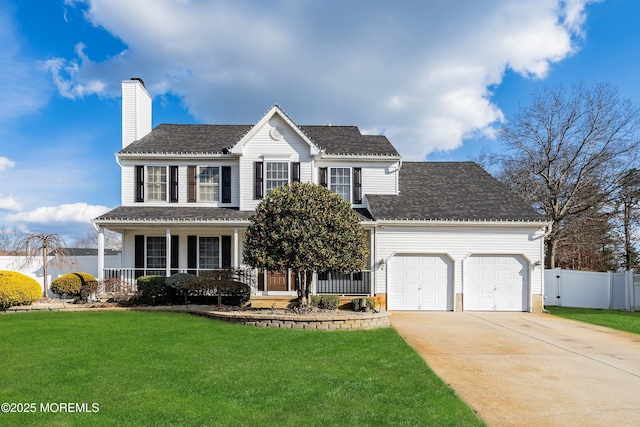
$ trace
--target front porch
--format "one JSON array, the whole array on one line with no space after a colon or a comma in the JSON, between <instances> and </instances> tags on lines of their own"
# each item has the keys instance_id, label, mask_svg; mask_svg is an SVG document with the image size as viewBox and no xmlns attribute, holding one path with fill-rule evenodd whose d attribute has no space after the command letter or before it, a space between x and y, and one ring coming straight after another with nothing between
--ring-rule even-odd
<instances>
[{"instance_id":1,"label":"front porch","mask_svg":"<svg viewBox=\"0 0 640 427\"><path fill-rule=\"evenodd\" d=\"M248 285L251 289L252 300L266 300L275 298L287 301L298 296L293 284L293 278L291 274L287 275L283 273L271 273L247 267L238 269L239 273L238 280ZM311 290L313 294L333 294L347 297L352 296L374 296L374 291L371 279L371 271L366 270L349 274L333 273L321 273L314 275ZM216 271L216 269L172 269L168 271L164 269L134 268L104 268L102 271L104 280L117 279L122 285L135 291L137 290L137 279L142 276L151 275L169 276L176 273L186 273L198 275L205 271ZM278 300L278 305L282 304Z\"/></svg>"}]
</instances>

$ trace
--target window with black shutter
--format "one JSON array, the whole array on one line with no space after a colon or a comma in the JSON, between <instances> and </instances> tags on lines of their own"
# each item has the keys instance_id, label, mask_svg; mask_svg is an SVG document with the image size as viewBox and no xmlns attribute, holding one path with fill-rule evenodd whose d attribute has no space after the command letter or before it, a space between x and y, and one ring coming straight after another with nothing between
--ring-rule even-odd
<instances>
[{"instance_id":1,"label":"window with black shutter","mask_svg":"<svg viewBox=\"0 0 640 427\"><path fill-rule=\"evenodd\" d=\"M291 182L300 182L300 163L298 162L294 162L290 164L292 169L291 176Z\"/></svg>"},{"instance_id":2,"label":"window with black shutter","mask_svg":"<svg viewBox=\"0 0 640 427\"><path fill-rule=\"evenodd\" d=\"M222 166L222 203L231 203L231 166Z\"/></svg>"},{"instance_id":3,"label":"window with black shutter","mask_svg":"<svg viewBox=\"0 0 640 427\"><path fill-rule=\"evenodd\" d=\"M135 168L136 181L135 190L135 202L144 202L144 166L138 165Z\"/></svg>"},{"instance_id":4,"label":"window with black shutter","mask_svg":"<svg viewBox=\"0 0 640 427\"><path fill-rule=\"evenodd\" d=\"M187 267L192 270L187 271L191 274L196 274L197 262L197 257L198 243L197 236L187 236Z\"/></svg>"},{"instance_id":5,"label":"window with black shutter","mask_svg":"<svg viewBox=\"0 0 640 427\"><path fill-rule=\"evenodd\" d=\"M254 199L259 200L257 199L262 199L263 195L263 162L254 162Z\"/></svg>"},{"instance_id":6,"label":"window with black shutter","mask_svg":"<svg viewBox=\"0 0 640 427\"><path fill-rule=\"evenodd\" d=\"M222 268L231 266L231 236L222 236L221 239L222 246L221 249L221 253L222 257L221 264Z\"/></svg>"},{"instance_id":7,"label":"window with black shutter","mask_svg":"<svg viewBox=\"0 0 640 427\"><path fill-rule=\"evenodd\" d=\"M178 203L178 166L170 166L170 203Z\"/></svg>"},{"instance_id":8,"label":"window with black shutter","mask_svg":"<svg viewBox=\"0 0 640 427\"><path fill-rule=\"evenodd\" d=\"M135 278L137 278L144 275L145 259L145 242L144 235L135 235L134 246L134 266L136 270L134 274Z\"/></svg>"},{"instance_id":9,"label":"window with black shutter","mask_svg":"<svg viewBox=\"0 0 640 427\"><path fill-rule=\"evenodd\" d=\"M328 171L326 167L321 167L323 168L319 168L319 185L325 187L328 185L327 180Z\"/></svg>"},{"instance_id":10,"label":"window with black shutter","mask_svg":"<svg viewBox=\"0 0 640 427\"><path fill-rule=\"evenodd\" d=\"M176 270L171 272L172 274L177 273L177 269L179 268L179 236L173 235L171 237L171 266L170 264L171 269L175 269Z\"/></svg>"},{"instance_id":11,"label":"window with black shutter","mask_svg":"<svg viewBox=\"0 0 640 427\"><path fill-rule=\"evenodd\" d=\"M353 168L353 204L361 204L362 202L361 178L362 173L361 168Z\"/></svg>"}]
</instances>

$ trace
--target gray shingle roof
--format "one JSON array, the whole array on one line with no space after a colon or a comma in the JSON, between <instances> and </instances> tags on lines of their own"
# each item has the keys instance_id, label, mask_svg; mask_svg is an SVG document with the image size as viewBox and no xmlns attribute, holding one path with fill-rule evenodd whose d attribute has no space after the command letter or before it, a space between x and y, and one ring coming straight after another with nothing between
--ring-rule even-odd
<instances>
[{"instance_id":1,"label":"gray shingle roof","mask_svg":"<svg viewBox=\"0 0 640 427\"><path fill-rule=\"evenodd\" d=\"M405 162L400 171L400 194L396 196L392 195L366 195L372 215L376 220L387 219L433 220L486 221L544 221L545 219L519 197L494 178L474 162Z\"/></svg>"},{"instance_id":2,"label":"gray shingle roof","mask_svg":"<svg viewBox=\"0 0 640 427\"><path fill-rule=\"evenodd\" d=\"M163 221L174 222L238 221L247 221L254 211L241 211L236 208L213 207L157 206L141 206L120 206L102 215L95 219L96 222L122 221L131 222ZM361 221L371 221L372 219L370 215L366 209L355 209Z\"/></svg>"},{"instance_id":3,"label":"gray shingle roof","mask_svg":"<svg viewBox=\"0 0 640 427\"><path fill-rule=\"evenodd\" d=\"M105 221L220 221L247 220L254 211L241 211L236 208L210 207L160 206L141 206L120 206L96 218L96 222Z\"/></svg>"},{"instance_id":4,"label":"gray shingle roof","mask_svg":"<svg viewBox=\"0 0 640 427\"><path fill-rule=\"evenodd\" d=\"M121 154L186 154L190 153L205 154L220 154L228 152L253 126L249 125L212 125L190 124L161 124L155 128L147 135L139 140L132 143L120 151ZM362 135L356 126L300 126L299 128L317 145L328 154L345 155L367 155L400 156L385 136L371 135Z\"/></svg>"}]
</instances>

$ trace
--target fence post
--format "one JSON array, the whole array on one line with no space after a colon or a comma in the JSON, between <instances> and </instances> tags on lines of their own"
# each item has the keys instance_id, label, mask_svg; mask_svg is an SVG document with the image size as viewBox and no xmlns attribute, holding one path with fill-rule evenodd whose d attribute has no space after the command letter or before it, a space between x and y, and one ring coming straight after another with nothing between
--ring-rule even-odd
<instances>
[{"instance_id":1,"label":"fence post","mask_svg":"<svg viewBox=\"0 0 640 427\"><path fill-rule=\"evenodd\" d=\"M556 290L556 306L560 307L561 306L562 306L562 274L562 270L559 266L555 270Z\"/></svg>"},{"instance_id":2,"label":"fence post","mask_svg":"<svg viewBox=\"0 0 640 427\"><path fill-rule=\"evenodd\" d=\"M630 278L629 278L631 294L630 299L630 311L635 311L635 288L634 271L632 268L630 271Z\"/></svg>"},{"instance_id":3,"label":"fence post","mask_svg":"<svg viewBox=\"0 0 640 427\"><path fill-rule=\"evenodd\" d=\"M608 271L608 303L607 305L608 309L612 309L612 303L613 283L613 273L612 271Z\"/></svg>"}]
</instances>

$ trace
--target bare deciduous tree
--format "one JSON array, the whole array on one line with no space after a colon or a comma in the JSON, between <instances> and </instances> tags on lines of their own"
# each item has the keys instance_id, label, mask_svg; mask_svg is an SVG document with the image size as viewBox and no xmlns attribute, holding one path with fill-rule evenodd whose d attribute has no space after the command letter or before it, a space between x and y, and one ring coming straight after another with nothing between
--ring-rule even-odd
<instances>
[{"instance_id":1,"label":"bare deciduous tree","mask_svg":"<svg viewBox=\"0 0 640 427\"><path fill-rule=\"evenodd\" d=\"M526 200L553 223L546 242L546 268L555 268L558 243L562 237L561 223L592 209L597 212L600 207L611 202L619 188L624 174L636 165L639 145L638 134L640 127L640 110L628 100L620 98L617 89L607 84L599 84L589 90L582 84L576 84L568 90L561 86L548 87L533 94L530 104L522 107L512 119L500 129L499 138L504 148L503 153L492 156L492 163L498 165L498 178Z\"/></svg>"},{"instance_id":2,"label":"bare deciduous tree","mask_svg":"<svg viewBox=\"0 0 640 427\"><path fill-rule=\"evenodd\" d=\"M17 254L21 255L21 264L23 267L31 264L41 258L43 267L43 288L44 298L48 299L48 285L47 270L49 265L59 269L77 267L77 263L74 257L70 256L66 250L66 244L63 238L57 234L44 234L33 233L25 236L19 243L17 247Z\"/></svg>"},{"instance_id":3,"label":"bare deciduous tree","mask_svg":"<svg viewBox=\"0 0 640 427\"><path fill-rule=\"evenodd\" d=\"M75 239L73 243L73 247L78 248L98 248L98 235L96 231L92 229L87 232L86 237ZM104 236L104 243L105 249L120 250L122 246L121 242L121 238L119 234L105 229Z\"/></svg>"},{"instance_id":4,"label":"bare deciduous tree","mask_svg":"<svg viewBox=\"0 0 640 427\"><path fill-rule=\"evenodd\" d=\"M20 241L26 236L26 233L22 231L16 227L10 228L3 224L0 227L0 255L10 255L14 254Z\"/></svg>"}]
</instances>

